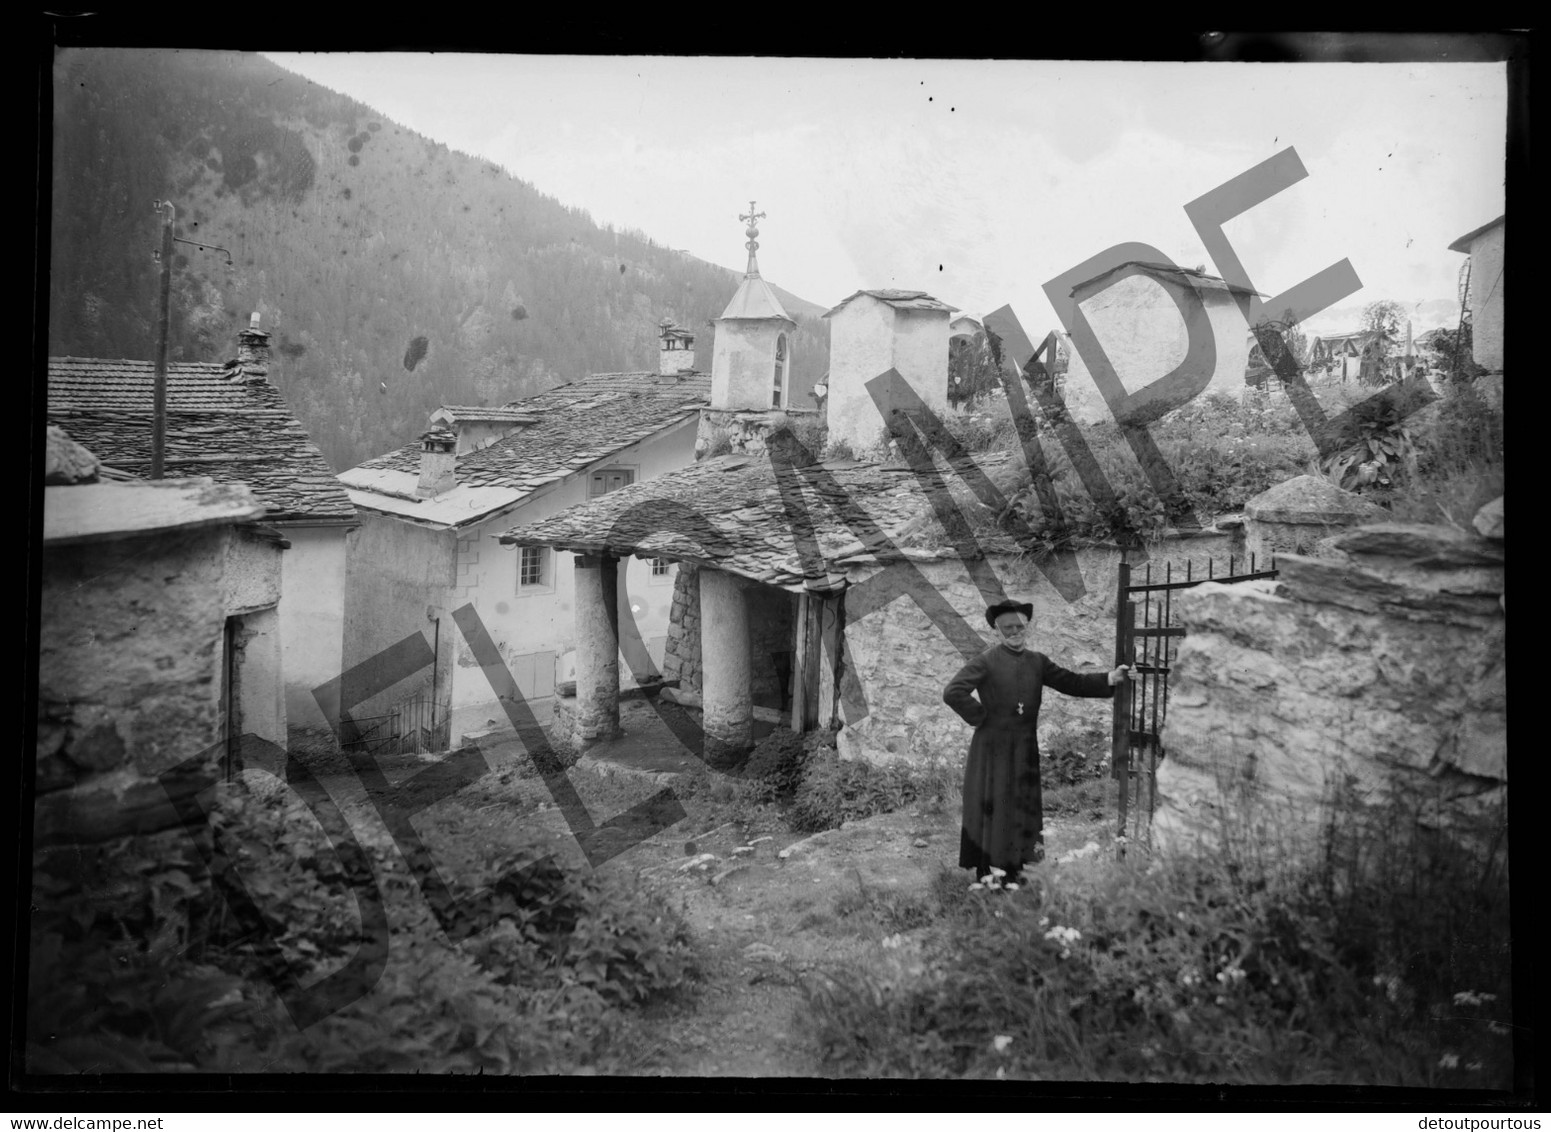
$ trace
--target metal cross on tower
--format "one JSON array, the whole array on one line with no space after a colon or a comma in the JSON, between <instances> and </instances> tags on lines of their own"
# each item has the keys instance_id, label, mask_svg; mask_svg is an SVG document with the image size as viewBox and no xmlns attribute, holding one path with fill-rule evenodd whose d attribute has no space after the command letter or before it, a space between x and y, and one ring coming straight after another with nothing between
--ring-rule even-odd
<instances>
[{"instance_id":1,"label":"metal cross on tower","mask_svg":"<svg viewBox=\"0 0 1551 1132\"><path fill-rule=\"evenodd\" d=\"M755 211L756 201L750 200L750 211L747 215L740 214L739 219L747 224L746 234L749 240L745 245L749 252L749 259L746 274L752 275L759 274L755 257L755 253L759 245L756 238L759 233L756 225L758 220L765 218L765 213Z\"/></svg>"}]
</instances>

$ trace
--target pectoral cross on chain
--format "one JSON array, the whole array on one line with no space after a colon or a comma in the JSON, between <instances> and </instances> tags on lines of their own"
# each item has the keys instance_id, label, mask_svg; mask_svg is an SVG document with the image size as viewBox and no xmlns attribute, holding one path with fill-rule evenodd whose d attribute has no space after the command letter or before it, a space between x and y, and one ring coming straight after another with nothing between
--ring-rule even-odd
<instances>
[{"instance_id":1,"label":"pectoral cross on chain","mask_svg":"<svg viewBox=\"0 0 1551 1132\"><path fill-rule=\"evenodd\" d=\"M1017 702L1017 714L1023 714L1024 706L1022 702Z\"/></svg>"}]
</instances>

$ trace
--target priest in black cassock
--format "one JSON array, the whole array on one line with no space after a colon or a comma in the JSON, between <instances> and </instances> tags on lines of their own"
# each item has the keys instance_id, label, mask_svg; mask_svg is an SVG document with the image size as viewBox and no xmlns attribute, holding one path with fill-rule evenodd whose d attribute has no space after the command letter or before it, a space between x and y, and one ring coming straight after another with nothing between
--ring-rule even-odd
<instances>
[{"instance_id":1,"label":"priest in black cassock","mask_svg":"<svg viewBox=\"0 0 1551 1132\"><path fill-rule=\"evenodd\" d=\"M1001 639L965 665L947 685L943 701L975 729L966 764L959 866L975 869L977 878L985 878L993 867L1005 872L1004 883L1018 881L1025 864L1043 860L1043 824L1037 722L1045 687L1076 697L1113 698L1113 687L1130 675L1125 665L1106 673L1078 674L1025 647L1027 625L1034 611L1031 603L1002 602L988 608L986 618Z\"/></svg>"}]
</instances>

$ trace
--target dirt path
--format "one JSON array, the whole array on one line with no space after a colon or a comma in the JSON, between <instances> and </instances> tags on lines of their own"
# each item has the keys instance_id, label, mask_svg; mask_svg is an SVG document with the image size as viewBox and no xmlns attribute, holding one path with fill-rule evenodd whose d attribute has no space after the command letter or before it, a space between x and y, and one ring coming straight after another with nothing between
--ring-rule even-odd
<instances>
[{"instance_id":1,"label":"dirt path","mask_svg":"<svg viewBox=\"0 0 1551 1132\"><path fill-rule=\"evenodd\" d=\"M932 884L968 882L955 868L959 837L958 814L923 809L887 814L807 837L782 830L753 837L729 821L707 828L719 816L691 806L691 816L602 864L599 872L619 874L681 912L702 947L702 979L687 1000L634 1014L624 1040L641 1075L762 1077L827 1075L804 1025L802 981L829 964L850 961L874 968L892 965L904 979L933 905ZM494 737L481 745L491 773L479 785L435 805L433 854L456 870L458 858L496 845L539 842L581 866L578 844L514 740ZM623 712L627 737L591 751L569 774L594 820L603 821L672 782L676 772L691 769L693 760L645 705L636 703ZM1099 835L1090 814L1047 816L1047 840L1052 857ZM372 820L358 783L332 776L324 781L357 826ZM410 759L402 767L384 768L390 782L408 779L421 765Z\"/></svg>"}]
</instances>

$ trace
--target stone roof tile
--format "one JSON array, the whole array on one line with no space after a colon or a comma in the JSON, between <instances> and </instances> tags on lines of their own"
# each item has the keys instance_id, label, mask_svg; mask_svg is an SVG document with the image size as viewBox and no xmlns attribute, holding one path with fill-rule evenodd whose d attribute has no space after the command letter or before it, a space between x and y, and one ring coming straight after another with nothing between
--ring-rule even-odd
<instances>
[{"instance_id":1,"label":"stone roof tile","mask_svg":"<svg viewBox=\"0 0 1551 1132\"><path fill-rule=\"evenodd\" d=\"M501 501L492 497L487 507L461 507L456 525L465 525L511 504L529 492L564 477L683 421L695 418L709 401L710 375L696 373L665 375L649 372L597 374L503 406L538 419L486 447L456 457L455 474L459 487L486 486L512 489ZM421 448L417 442L369 460L343 475L346 483L360 494L372 490L364 476L351 477L355 472L383 470L419 475Z\"/></svg>"},{"instance_id":2,"label":"stone roof tile","mask_svg":"<svg viewBox=\"0 0 1551 1132\"><path fill-rule=\"evenodd\" d=\"M909 468L846 461L794 470L787 484L799 492L806 518L790 519L770 457L727 456L700 462L618 490L535 523L513 527L499 537L504 544L557 547L575 552L664 557L710 565L742 576L790 588L833 589L842 560L884 562L913 557L953 557L932 520L933 506ZM953 501L968 521L981 553L1004 553L1017 550L1012 538L998 527L990 511L959 488ZM993 480L1022 467L1004 454L981 454L974 461Z\"/></svg>"},{"instance_id":3,"label":"stone roof tile","mask_svg":"<svg viewBox=\"0 0 1551 1132\"><path fill-rule=\"evenodd\" d=\"M303 426L294 418L279 390L265 382L232 382L229 369L219 363L168 363L165 470L168 480L208 476L219 483L247 483L265 510L265 520L355 518L355 508ZM63 427L107 465L140 478L150 475L155 364L141 360L52 357L48 364L48 422Z\"/></svg>"}]
</instances>

